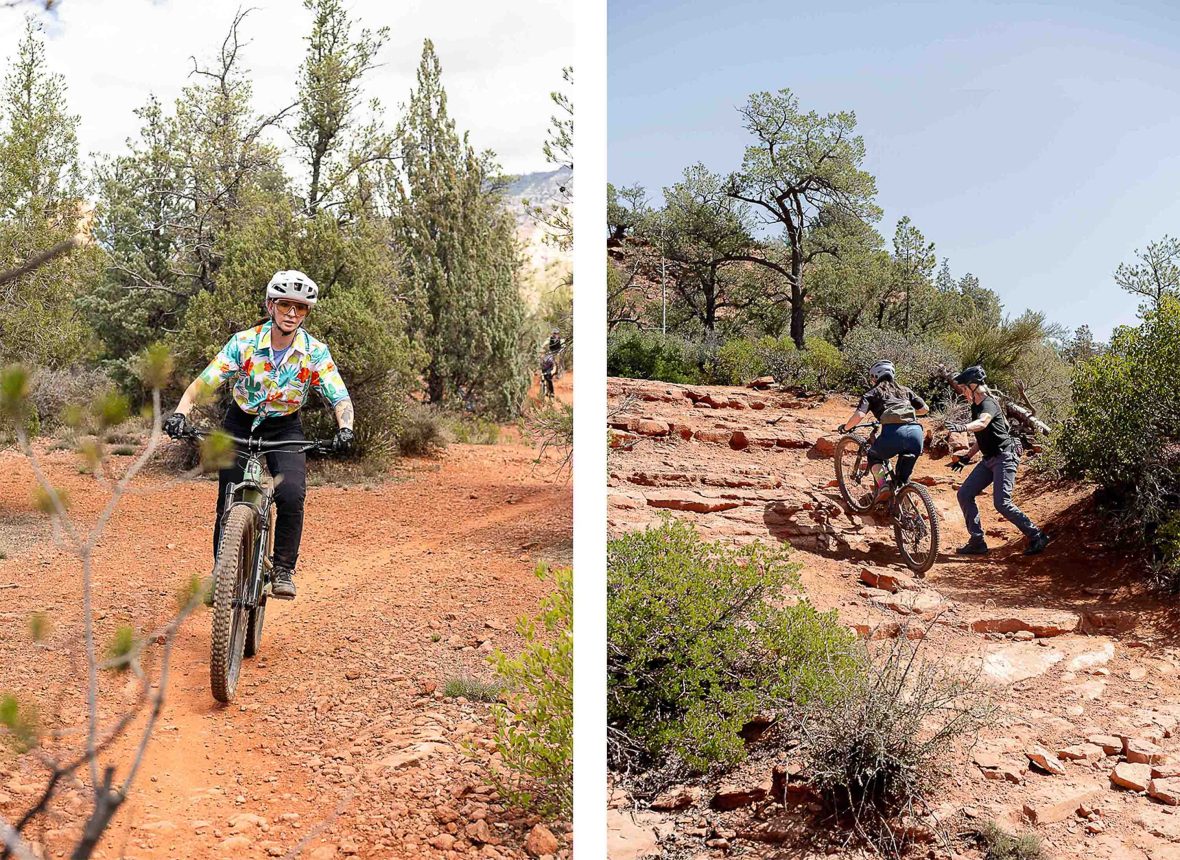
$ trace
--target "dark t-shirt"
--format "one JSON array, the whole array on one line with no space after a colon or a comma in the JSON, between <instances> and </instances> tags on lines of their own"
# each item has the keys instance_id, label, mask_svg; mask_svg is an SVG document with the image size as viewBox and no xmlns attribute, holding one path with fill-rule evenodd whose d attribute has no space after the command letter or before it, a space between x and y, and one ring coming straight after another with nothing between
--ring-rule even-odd
<instances>
[{"instance_id":1,"label":"dark t-shirt","mask_svg":"<svg viewBox=\"0 0 1180 860\"><path fill-rule=\"evenodd\" d=\"M888 397L881 391L880 386L876 386L863 394L856 411L863 413L870 412L878 421L882 421L882 416L888 405L898 403L895 396ZM902 388L902 402L908 401L908 403L916 412L927 408L925 401L908 388Z\"/></svg>"},{"instance_id":2,"label":"dark t-shirt","mask_svg":"<svg viewBox=\"0 0 1180 860\"><path fill-rule=\"evenodd\" d=\"M971 404L971 417L973 422L986 412L993 418L984 430L976 432L975 437L981 453L985 458L995 456L1013 446L1008 422L1001 406L995 398L988 394L980 404Z\"/></svg>"}]
</instances>

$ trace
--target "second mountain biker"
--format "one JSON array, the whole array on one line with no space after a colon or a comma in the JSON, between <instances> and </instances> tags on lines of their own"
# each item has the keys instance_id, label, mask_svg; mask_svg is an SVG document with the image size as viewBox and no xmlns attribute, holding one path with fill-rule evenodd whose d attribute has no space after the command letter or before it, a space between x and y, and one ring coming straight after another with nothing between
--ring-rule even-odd
<instances>
[{"instance_id":1,"label":"second mountain biker","mask_svg":"<svg viewBox=\"0 0 1180 860\"><path fill-rule=\"evenodd\" d=\"M928 414L928 406L917 394L895 382L895 367L889 360L878 360L870 367L868 375L872 386L861 398L855 411L839 429L846 431L851 429L870 411L881 424L881 432L867 455L875 481L875 501L882 501L889 493L880 464L897 455L896 476L899 486L907 483L924 446L924 432L916 417Z\"/></svg>"},{"instance_id":2,"label":"second mountain biker","mask_svg":"<svg viewBox=\"0 0 1180 860\"><path fill-rule=\"evenodd\" d=\"M333 406L338 425L335 446L343 451L352 445L354 412L349 395L327 346L313 337L302 327L319 294L316 284L302 272L291 270L277 272L266 287L267 318L252 328L236 333L188 389L163 429L174 437L186 433L188 416L197 401L231 380L233 398L223 424L228 433L239 438L250 436L272 441L304 439L299 411L314 388ZM302 532L306 482L305 454L277 451L266 454L268 468L275 477L274 598L295 598L294 574ZM240 454L233 465L220 471L214 539L214 555L218 550L226 487L243 479L244 457Z\"/></svg>"}]
</instances>

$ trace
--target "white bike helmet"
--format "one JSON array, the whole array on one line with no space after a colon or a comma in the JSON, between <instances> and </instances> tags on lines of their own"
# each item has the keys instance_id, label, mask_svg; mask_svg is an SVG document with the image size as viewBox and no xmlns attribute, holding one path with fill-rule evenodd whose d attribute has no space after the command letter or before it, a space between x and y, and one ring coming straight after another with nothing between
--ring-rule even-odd
<instances>
[{"instance_id":1,"label":"white bike helmet","mask_svg":"<svg viewBox=\"0 0 1180 860\"><path fill-rule=\"evenodd\" d=\"M315 305L318 297L318 287L309 277L297 270L283 270L275 273L268 284L266 292L266 299L282 299L304 303L310 307Z\"/></svg>"},{"instance_id":2,"label":"white bike helmet","mask_svg":"<svg viewBox=\"0 0 1180 860\"><path fill-rule=\"evenodd\" d=\"M869 371L869 375L871 382L875 385L878 380L884 377L895 378L895 372L894 366L891 361L882 359L875 362L871 367Z\"/></svg>"}]
</instances>

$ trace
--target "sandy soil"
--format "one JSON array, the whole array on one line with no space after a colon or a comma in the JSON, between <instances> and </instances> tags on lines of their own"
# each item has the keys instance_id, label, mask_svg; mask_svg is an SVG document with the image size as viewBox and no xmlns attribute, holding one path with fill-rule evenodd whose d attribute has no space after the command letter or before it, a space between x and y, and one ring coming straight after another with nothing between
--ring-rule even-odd
<instances>
[{"instance_id":1,"label":"sandy soil","mask_svg":"<svg viewBox=\"0 0 1180 860\"><path fill-rule=\"evenodd\" d=\"M1050 482L1022 466L1015 501L1055 538L1045 554L1026 559L1022 535L995 512L988 494L979 502L992 553L981 559L953 555L968 536L954 495L961 479L946 468L950 460L920 459L914 477L928 485L940 512L943 551L925 580L908 579L887 520L846 514L834 482L834 464L820 440L835 441L834 427L852 412L851 400L798 398L784 392L611 380L608 387L614 445L609 457L608 519L612 535L645 527L666 513L694 522L705 537L791 544L808 597L821 608L837 610L842 621L873 637L926 636L926 653L978 674L1002 708L975 748L994 754L983 767L969 750L942 764L947 775L936 812L952 835L992 818L1011 831L1036 827L1051 857L1180 858L1180 816L1171 815L1175 802L1113 787L1110 776L1123 752L1060 761L1065 773L1050 776L1030 767L1026 752L1039 743L1053 753L1101 734L1155 742L1160 760L1179 761L1180 663L1176 605L1144 587L1142 562L1121 552L1094 503L1092 487ZM811 823L789 810L719 812L709 807L719 785L705 780L700 800L678 814L632 810L633 799L615 796L611 857L824 856ZM1076 797L1085 796L1056 821L1033 824L1025 808ZM777 762L753 747L751 764L732 779L758 786ZM963 840L922 850L917 856L981 856ZM865 583L883 572L897 576L896 594ZM754 841L770 819L782 828L782 839Z\"/></svg>"},{"instance_id":2,"label":"sandy soil","mask_svg":"<svg viewBox=\"0 0 1180 860\"><path fill-rule=\"evenodd\" d=\"M201 608L178 634L164 711L133 790L102 843L98 857L148 858L282 857L310 835L303 857L520 857L532 820L506 811L484 781L492 756L489 705L442 697L447 680L462 676L492 679L486 656L495 647L511 653L522 646L513 626L551 588L532 574L537 561L569 563L571 556L571 485L524 443L490 446L451 445L438 459L406 461L382 483L311 487L294 603L270 602L261 654L245 663L236 702L220 707L208 692L209 611ZM0 451L0 688L38 705L43 725L68 732L48 748L62 757L77 747L84 716L79 563L54 545L46 519L31 509L32 476L22 457ZM166 476L156 471L136 481L137 492L122 502L94 556L97 641L105 644L119 624L152 630L175 612L177 590L193 575L209 572L216 482L204 480L166 488ZM50 857L65 856L87 807L90 776L83 772L30 832ZM33 802L46 773L33 754L16 757L4 750L0 755L0 813L10 821ZM107 498L89 475L79 474L77 455L42 447L43 462L57 485L69 491L78 520L89 524ZM101 679L103 722L109 724L135 700L135 678L106 672ZM142 718L104 760L125 773ZM28 635L28 618L41 610L53 624L48 638L35 646ZM560 856L568 856L572 835L559 824ZM560 394L569 399L573 378L565 376ZM152 656L143 667L154 678L159 667Z\"/></svg>"}]
</instances>

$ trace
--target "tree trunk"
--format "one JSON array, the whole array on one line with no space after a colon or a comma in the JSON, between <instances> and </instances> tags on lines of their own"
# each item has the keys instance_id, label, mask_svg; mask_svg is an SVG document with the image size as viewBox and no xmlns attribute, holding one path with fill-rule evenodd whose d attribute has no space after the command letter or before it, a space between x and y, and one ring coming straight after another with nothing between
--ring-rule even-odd
<instances>
[{"instance_id":1,"label":"tree trunk","mask_svg":"<svg viewBox=\"0 0 1180 860\"><path fill-rule=\"evenodd\" d=\"M790 333L797 349L804 350L804 331L805 327L804 310L804 297L802 283L802 262L800 258L800 252L792 253L791 286L791 318Z\"/></svg>"}]
</instances>

